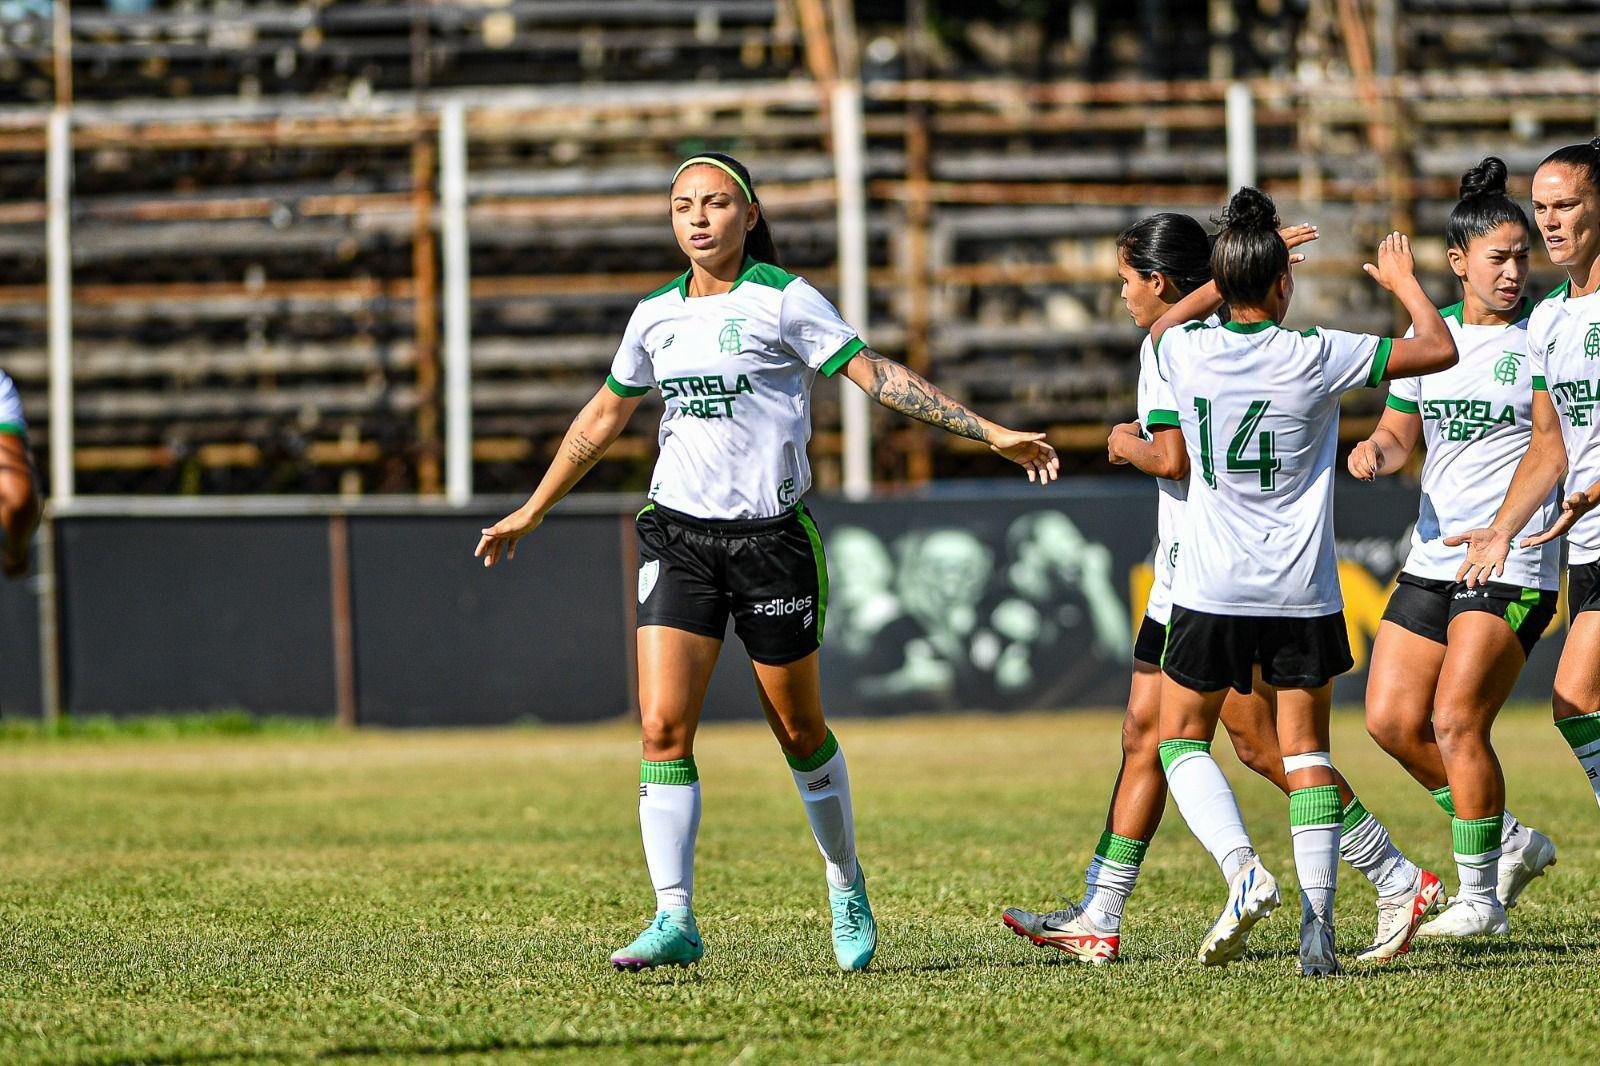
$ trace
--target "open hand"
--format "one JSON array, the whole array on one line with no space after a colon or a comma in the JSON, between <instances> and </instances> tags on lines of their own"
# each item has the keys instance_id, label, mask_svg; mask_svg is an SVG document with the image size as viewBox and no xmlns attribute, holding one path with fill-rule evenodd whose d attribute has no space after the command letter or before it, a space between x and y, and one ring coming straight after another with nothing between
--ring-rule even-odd
<instances>
[{"instance_id":1,"label":"open hand","mask_svg":"<svg viewBox=\"0 0 1600 1066\"><path fill-rule=\"evenodd\" d=\"M1056 479L1059 474L1059 460L1055 449L1046 442L1044 433L1030 433L1001 429L991 434L990 446L993 451L1024 468L1030 481L1043 485Z\"/></svg>"},{"instance_id":2,"label":"open hand","mask_svg":"<svg viewBox=\"0 0 1600 1066\"><path fill-rule=\"evenodd\" d=\"M1404 279L1414 277L1415 264L1408 237L1396 230L1387 236L1378 245L1377 264L1363 263L1363 270L1391 293L1396 292L1398 284Z\"/></svg>"},{"instance_id":3,"label":"open hand","mask_svg":"<svg viewBox=\"0 0 1600 1066\"><path fill-rule=\"evenodd\" d=\"M1371 482L1382 471L1384 460L1383 452L1369 439L1358 443L1350 453L1347 464L1349 472L1358 479Z\"/></svg>"},{"instance_id":4,"label":"open hand","mask_svg":"<svg viewBox=\"0 0 1600 1066\"><path fill-rule=\"evenodd\" d=\"M1302 223L1285 227L1277 232L1284 241L1288 249L1292 250L1301 245L1317 240L1321 236L1317 226L1309 223Z\"/></svg>"},{"instance_id":5,"label":"open hand","mask_svg":"<svg viewBox=\"0 0 1600 1066\"><path fill-rule=\"evenodd\" d=\"M1458 570L1457 580L1464 582L1470 588L1484 585L1503 574L1505 561L1511 548L1511 535L1488 526L1459 534L1447 536L1442 540L1445 545L1454 547L1464 545L1468 547L1467 559Z\"/></svg>"},{"instance_id":6,"label":"open hand","mask_svg":"<svg viewBox=\"0 0 1600 1066\"><path fill-rule=\"evenodd\" d=\"M1560 512L1553 523L1540 533L1525 538L1520 542L1519 547L1526 548L1540 546L1566 534L1577 521L1596 506L1586 492L1573 492L1561 501Z\"/></svg>"},{"instance_id":7,"label":"open hand","mask_svg":"<svg viewBox=\"0 0 1600 1066\"><path fill-rule=\"evenodd\" d=\"M492 526L481 530L481 537L473 556L482 558L484 567L491 567L502 560L509 562L515 555L517 541L534 531L542 522L542 516L531 516L520 510L509 515Z\"/></svg>"}]
</instances>

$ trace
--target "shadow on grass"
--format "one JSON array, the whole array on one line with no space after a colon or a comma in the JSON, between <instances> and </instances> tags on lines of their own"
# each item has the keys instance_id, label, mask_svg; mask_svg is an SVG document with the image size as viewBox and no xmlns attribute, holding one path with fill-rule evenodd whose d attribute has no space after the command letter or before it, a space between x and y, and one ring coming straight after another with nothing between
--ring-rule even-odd
<instances>
[{"instance_id":1,"label":"shadow on grass","mask_svg":"<svg viewBox=\"0 0 1600 1066\"><path fill-rule=\"evenodd\" d=\"M727 1037L716 1035L700 1037L651 1036L516 1038L450 1041L380 1042L332 1046L313 1053L305 1049L287 1050L192 1052L179 1051L163 1055L85 1060L97 1066L179 1066L225 1061L334 1061L350 1058L404 1056L449 1058L456 1056L519 1052L622 1049L649 1047L671 1047L686 1048L723 1042Z\"/></svg>"}]
</instances>

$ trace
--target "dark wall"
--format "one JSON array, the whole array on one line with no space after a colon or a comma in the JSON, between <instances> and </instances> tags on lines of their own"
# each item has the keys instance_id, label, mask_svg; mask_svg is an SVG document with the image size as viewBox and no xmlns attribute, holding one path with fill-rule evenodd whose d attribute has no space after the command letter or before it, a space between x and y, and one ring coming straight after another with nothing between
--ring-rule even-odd
<instances>
[{"instance_id":1,"label":"dark wall","mask_svg":"<svg viewBox=\"0 0 1600 1066\"><path fill-rule=\"evenodd\" d=\"M1084 482L1038 489L980 486L861 503L823 497L809 501L824 535L831 580L823 655L824 695L831 714L880 714L963 709L1007 710L1118 706L1126 696L1131 640L1148 585L1155 519L1154 494L1138 483ZM394 726L600 720L628 715L633 707L632 630L636 563L631 518L638 501L588 499L552 516L509 565L485 571L471 555L483 514L422 507L355 508L345 517L357 721ZM128 714L217 708L332 717L336 701L330 513L272 517L84 515L56 519L65 697L70 712ZM1357 670L1337 683L1339 700L1360 703L1370 643L1406 548L1416 491L1400 484L1343 484L1336 496L1341 575ZM0 588L0 712L39 713L37 582L23 581ZM748 664L731 632L707 697L706 719L761 717ZM1524 672L1516 698L1547 701L1566 619L1560 617Z\"/></svg>"}]
</instances>

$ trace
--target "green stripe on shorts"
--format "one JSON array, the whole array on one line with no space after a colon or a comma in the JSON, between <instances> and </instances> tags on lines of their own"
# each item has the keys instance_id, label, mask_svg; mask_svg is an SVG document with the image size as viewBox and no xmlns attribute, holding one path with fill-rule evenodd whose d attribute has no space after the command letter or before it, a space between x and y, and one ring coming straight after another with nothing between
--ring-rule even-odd
<instances>
[{"instance_id":1,"label":"green stripe on shorts","mask_svg":"<svg viewBox=\"0 0 1600 1066\"><path fill-rule=\"evenodd\" d=\"M1532 610L1540 605L1542 595L1539 589L1522 588L1520 592L1519 600L1507 605L1504 616L1514 633L1518 632Z\"/></svg>"},{"instance_id":2,"label":"green stripe on shorts","mask_svg":"<svg viewBox=\"0 0 1600 1066\"><path fill-rule=\"evenodd\" d=\"M818 590L817 633L818 645L822 643L824 630L829 587L826 560L820 533L811 517L802 504L797 504L796 512L810 542L817 572Z\"/></svg>"}]
</instances>

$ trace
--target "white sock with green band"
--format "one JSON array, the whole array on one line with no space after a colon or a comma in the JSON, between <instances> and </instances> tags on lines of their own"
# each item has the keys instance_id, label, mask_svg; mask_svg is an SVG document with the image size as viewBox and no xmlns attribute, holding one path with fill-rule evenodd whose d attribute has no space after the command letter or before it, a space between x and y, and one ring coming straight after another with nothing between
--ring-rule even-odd
<instances>
[{"instance_id":1,"label":"white sock with green band","mask_svg":"<svg viewBox=\"0 0 1600 1066\"><path fill-rule=\"evenodd\" d=\"M1498 907L1498 862L1501 855L1500 841L1503 825L1503 815L1493 815L1478 819L1464 820L1457 817L1452 820L1452 834L1460 884L1459 896Z\"/></svg>"},{"instance_id":2,"label":"white sock with green band","mask_svg":"<svg viewBox=\"0 0 1600 1066\"><path fill-rule=\"evenodd\" d=\"M641 760L641 783L639 787L639 817L647 865L656 895L658 910L692 907L695 845L701 813L701 793L697 770L693 756L681 759L662 761Z\"/></svg>"},{"instance_id":3,"label":"white sock with green band","mask_svg":"<svg viewBox=\"0 0 1600 1066\"><path fill-rule=\"evenodd\" d=\"M1337 785L1322 785L1292 790L1290 794L1290 822L1297 875L1304 904L1325 921L1331 921L1336 882L1342 820L1339 790Z\"/></svg>"},{"instance_id":4,"label":"white sock with green band","mask_svg":"<svg viewBox=\"0 0 1600 1066\"><path fill-rule=\"evenodd\" d=\"M1171 794L1191 831L1217 862L1228 882L1254 853L1253 844L1243 825L1236 799L1226 779L1210 753L1208 741L1175 739L1161 742L1158 749Z\"/></svg>"},{"instance_id":5,"label":"white sock with green band","mask_svg":"<svg viewBox=\"0 0 1600 1066\"><path fill-rule=\"evenodd\" d=\"M1341 857L1369 879L1380 898L1394 897L1411 891L1416 882L1418 868L1394 845L1386 828L1366 810L1358 798L1354 798L1343 808L1339 852Z\"/></svg>"},{"instance_id":6,"label":"white sock with green band","mask_svg":"<svg viewBox=\"0 0 1600 1066\"><path fill-rule=\"evenodd\" d=\"M805 804L806 813L819 849L825 860L828 881L834 888L847 889L854 883L858 870L850 787L845 759L830 729L821 747L808 758L798 759L786 755L797 788Z\"/></svg>"},{"instance_id":7,"label":"white sock with green band","mask_svg":"<svg viewBox=\"0 0 1600 1066\"><path fill-rule=\"evenodd\" d=\"M1500 843L1503 854L1519 851L1529 843L1531 832L1511 811L1505 810L1502 816L1502 825ZM1454 819L1456 813L1451 787L1447 785L1435 790L1431 790L1430 794L1445 813Z\"/></svg>"},{"instance_id":8,"label":"white sock with green band","mask_svg":"<svg viewBox=\"0 0 1600 1066\"><path fill-rule=\"evenodd\" d=\"M1118 932L1126 902L1135 886L1148 843L1120 836L1107 831L1102 834L1086 882L1086 892L1083 904L1084 912L1099 929L1108 932Z\"/></svg>"},{"instance_id":9,"label":"white sock with green band","mask_svg":"<svg viewBox=\"0 0 1600 1066\"><path fill-rule=\"evenodd\" d=\"M1584 770L1598 802L1600 802L1600 713L1593 713L1557 720L1555 723Z\"/></svg>"}]
</instances>

